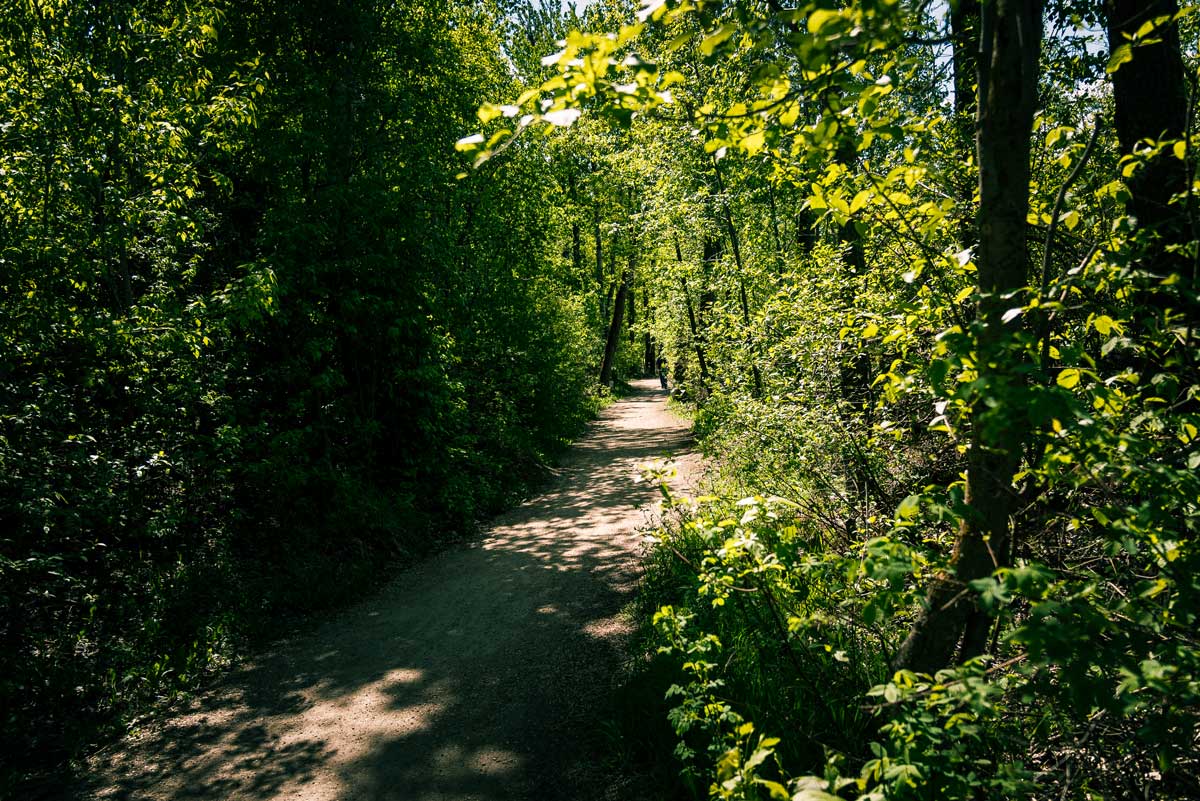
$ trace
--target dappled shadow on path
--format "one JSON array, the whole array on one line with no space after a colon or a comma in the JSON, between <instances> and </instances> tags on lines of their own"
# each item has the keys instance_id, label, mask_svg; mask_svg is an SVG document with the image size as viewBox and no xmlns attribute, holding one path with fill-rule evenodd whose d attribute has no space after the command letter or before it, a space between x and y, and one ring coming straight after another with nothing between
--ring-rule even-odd
<instances>
[{"instance_id":1,"label":"dappled shadow on path","mask_svg":"<svg viewBox=\"0 0 1200 801\"><path fill-rule=\"evenodd\" d=\"M386 591L240 670L187 711L97 761L89 786L65 797L127 799L339 799L441 801L508 799L581 799L619 797L602 763L599 729L628 630L619 613L635 589L637 532L658 492L633 480L638 464L687 450L687 426L664 413L664 396L649 382L638 382L636 394L610 407L569 454L549 491L500 517L479 542L450 551L400 575Z\"/></svg>"}]
</instances>

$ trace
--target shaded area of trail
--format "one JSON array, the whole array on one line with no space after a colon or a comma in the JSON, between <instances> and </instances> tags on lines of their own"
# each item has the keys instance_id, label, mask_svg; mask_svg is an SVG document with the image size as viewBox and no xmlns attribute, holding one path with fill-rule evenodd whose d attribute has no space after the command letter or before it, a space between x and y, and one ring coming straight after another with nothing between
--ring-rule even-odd
<instances>
[{"instance_id":1,"label":"shaded area of trail","mask_svg":"<svg viewBox=\"0 0 1200 801\"><path fill-rule=\"evenodd\" d=\"M637 464L688 450L688 426L665 411L665 395L647 380L635 383L635 394L612 405L571 450L550 490L499 518L478 542L454 549L401 574L387 589L305 636L237 670L219 686L143 736L95 759L90 787L76 798L167 799L470 801L615 798L623 795L602 764L601 725L629 631L618 613L636 588L638 528L646 522L657 489L633 481ZM696 456L681 457L679 483L686 484L695 473Z\"/></svg>"}]
</instances>

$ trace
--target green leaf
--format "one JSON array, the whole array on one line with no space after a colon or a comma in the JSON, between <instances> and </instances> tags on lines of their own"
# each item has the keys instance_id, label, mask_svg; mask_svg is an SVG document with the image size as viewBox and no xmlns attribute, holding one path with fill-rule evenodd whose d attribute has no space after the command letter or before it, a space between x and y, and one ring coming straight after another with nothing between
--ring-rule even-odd
<instances>
[{"instance_id":1,"label":"green leaf","mask_svg":"<svg viewBox=\"0 0 1200 801\"><path fill-rule=\"evenodd\" d=\"M765 131L758 131L742 138L739 144L751 156L755 155L763 148Z\"/></svg>"},{"instance_id":2,"label":"green leaf","mask_svg":"<svg viewBox=\"0 0 1200 801\"><path fill-rule=\"evenodd\" d=\"M1068 368L1060 371L1056 379L1056 383L1060 386L1066 389L1071 389L1078 385L1081 375L1079 370L1074 368Z\"/></svg>"},{"instance_id":3,"label":"green leaf","mask_svg":"<svg viewBox=\"0 0 1200 801\"><path fill-rule=\"evenodd\" d=\"M1116 72L1122 64L1129 62L1133 58L1131 45L1127 43L1119 46L1113 51L1106 67L1106 73L1111 74Z\"/></svg>"},{"instance_id":4,"label":"green leaf","mask_svg":"<svg viewBox=\"0 0 1200 801\"><path fill-rule=\"evenodd\" d=\"M758 785L767 788L770 798L775 799L779 799L779 801L790 801L791 797L785 786L777 782L758 778L754 779Z\"/></svg>"},{"instance_id":5,"label":"green leaf","mask_svg":"<svg viewBox=\"0 0 1200 801\"><path fill-rule=\"evenodd\" d=\"M932 359L929 363L926 372L931 384L935 390L940 391L942 387L949 370L949 364L946 360L940 359Z\"/></svg>"},{"instance_id":6,"label":"green leaf","mask_svg":"<svg viewBox=\"0 0 1200 801\"><path fill-rule=\"evenodd\" d=\"M727 23L722 25L703 39L699 47L703 56L710 56L722 44L732 36L737 30L737 26Z\"/></svg>"},{"instance_id":7,"label":"green leaf","mask_svg":"<svg viewBox=\"0 0 1200 801\"><path fill-rule=\"evenodd\" d=\"M773 752L771 748L758 748L745 762L744 769L748 771L761 765Z\"/></svg>"},{"instance_id":8,"label":"green leaf","mask_svg":"<svg viewBox=\"0 0 1200 801\"><path fill-rule=\"evenodd\" d=\"M477 117L482 124L486 124L501 115L501 107L492 103L485 103L479 107L476 113ZM459 140L460 144L464 140Z\"/></svg>"},{"instance_id":9,"label":"green leaf","mask_svg":"<svg viewBox=\"0 0 1200 801\"><path fill-rule=\"evenodd\" d=\"M838 11L825 9L817 9L809 14L807 25L810 33L816 34L832 22L840 19L840 15Z\"/></svg>"},{"instance_id":10,"label":"green leaf","mask_svg":"<svg viewBox=\"0 0 1200 801\"><path fill-rule=\"evenodd\" d=\"M1104 336L1109 336L1115 326L1115 322L1109 315L1099 315L1092 320L1092 325L1098 333Z\"/></svg>"}]
</instances>

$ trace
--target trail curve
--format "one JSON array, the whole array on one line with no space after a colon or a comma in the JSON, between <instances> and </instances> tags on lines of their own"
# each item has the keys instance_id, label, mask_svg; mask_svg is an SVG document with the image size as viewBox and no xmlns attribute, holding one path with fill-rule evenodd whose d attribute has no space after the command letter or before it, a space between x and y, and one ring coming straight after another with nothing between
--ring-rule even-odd
<instances>
[{"instance_id":1,"label":"trail curve","mask_svg":"<svg viewBox=\"0 0 1200 801\"><path fill-rule=\"evenodd\" d=\"M496 519L481 537L404 571L385 589L303 635L247 662L184 708L96 758L86 787L75 798L139 801L275 801L527 801L619 798L622 793L600 763L604 742L598 730L627 644L628 625L619 613L637 588L639 531L651 517L657 489L632 481L639 463L676 455L680 486L688 486L698 472L698 457L689 452L689 426L670 414L656 381L638 381L633 395L610 405L566 455L547 491Z\"/></svg>"}]
</instances>

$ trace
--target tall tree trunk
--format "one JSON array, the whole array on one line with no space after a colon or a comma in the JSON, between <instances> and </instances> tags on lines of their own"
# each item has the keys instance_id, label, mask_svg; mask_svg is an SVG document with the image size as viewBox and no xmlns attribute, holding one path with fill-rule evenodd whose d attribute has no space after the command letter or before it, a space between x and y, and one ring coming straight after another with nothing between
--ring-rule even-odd
<instances>
[{"instance_id":1,"label":"tall tree trunk","mask_svg":"<svg viewBox=\"0 0 1200 801\"><path fill-rule=\"evenodd\" d=\"M583 262L581 236L581 229L578 216L579 209L575 174L573 170L569 176L569 187L572 206L571 241L572 281L579 281L582 287L584 281L583 272Z\"/></svg>"},{"instance_id":2,"label":"tall tree trunk","mask_svg":"<svg viewBox=\"0 0 1200 801\"><path fill-rule=\"evenodd\" d=\"M840 414L849 436L855 438L870 427L871 363L869 354L861 347L854 345L853 340L842 340L838 363ZM850 217L839 229L845 273L840 283L842 305L848 311L856 306L860 283L867 272L864 238L854 219ZM856 510L865 513L869 500L869 486L871 478L862 455L862 449L848 444L843 453L843 459L847 489ZM857 158L856 140L846 137L838 144L837 161L848 169L854 169ZM855 522L852 518L846 526L852 532L855 528Z\"/></svg>"},{"instance_id":3,"label":"tall tree trunk","mask_svg":"<svg viewBox=\"0 0 1200 801\"><path fill-rule=\"evenodd\" d=\"M704 347L699 334L697 320L691 297L690 290L685 276L680 272L680 282L686 308L692 345L697 360L700 388L702 392L707 391L708 379L708 370ZM682 267L683 261L678 236L675 237L675 250L677 261Z\"/></svg>"},{"instance_id":4,"label":"tall tree trunk","mask_svg":"<svg viewBox=\"0 0 1200 801\"><path fill-rule=\"evenodd\" d=\"M981 41L980 36L981 12L980 0L958 0L951 4L950 22L954 41L952 54L953 70L954 109L961 119L968 123L968 130L973 127L977 106L976 84ZM971 134L965 141L973 139Z\"/></svg>"},{"instance_id":5,"label":"tall tree trunk","mask_svg":"<svg viewBox=\"0 0 1200 801\"><path fill-rule=\"evenodd\" d=\"M613 277L607 291L601 298L601 305L600 312L601 320L608 320L614 293L622 278L617 272L616 268L617 250L617 233L614 232L610 241L608 250L609 268L607 273ZM602 262L598 262L598 287L603 286L606 274L603 268ZM601 251L597 249L597 255L601 255Z\"/></svg>"},{"instance_id":6,"label":"tall tree trunk","mask_svg":"<svg viewBox=\"0 0 1200 801\"><path fill-rule=\"evenodd\" d=\"M784 262L784 257L777 207L773 185L768 183L767 188L767 192L774 247L774 253L777 272L781 270Z\"/></svg>"},{"instance_id":7,"label":"tall tree trunk","mask_svg":"<svg viewBox=\"0 0 1200 801\"><path fill-rule=\"evenodd\" d=\"M954 41L952 57L955 122L964 149L975 140L975 127L978 107L976 85L978 75L981 39L981 9L980 0L958 0L951 4L950 22ZM961 182L957 181L956 194L959 202L964 209L971 208L975 187L968 171L963 171ZM964 211L960 231L964 246L973 243L976 237L971 216Z\"/></svg>"},{"instance_id":8,"label":"tall tree trunk","mask_svg":"<svg viewBox=\"0 0 1200 801\"><path fill-rule=\"evenodd\" d=\"M1188 119L1188 95L1177 27L1174 23L1158 27L1152 38L1158 41L1133 47L1131 60L1121 64L1112 76L1116 128L1122 153L1131 154L1140 140L1184 137ZM1162 277L1175 273L1182 279L1184 298L1193 297L1197 288L1196 261L1176 252L1166 251L1166 244L1187 242L1192 236L1183 204L1169 204L1171 197L1187 190L1188 165L1168 150L1150 160L1127 179L1131 195L1127 209L1137 220L1138 228L1152 232L1158 238L1143 260L1144 267ZM1146 22L1179 12L1176 0L1108 0L1106 6L1108 37L1111 51L1130 43L1128 38ZM1192 301L1182 309L1185 324L1194 330L1200 323L1197 305ZM1164 292L1154 296L1154 304L1161 308L1180 305Z\"/></svg>"},{"instance_id":9,"label":"tall tree trunk","mask_svg":"<svg viewBox=\"0 0 1200 801\"><path fill-rule=\"evenodd\" d=\"M599 205L593 204L593 225L595 261L594 265L595 275L595 284L598 292L603 290L605 283L604 278L605 274L603 262L603 252L600 219ZM601 295L600 320L607 320L607 302L605 296Z\"/></svg>"},{"instance_id":10,"label":"tall tree trunk","mask_svg":"<svg viewBox=\"0 0 1200 801\"><path fill-rule=\"evenodd\" d=\"M871 424L871 356L851 339L840 342L841 352L838 361L838 377L840 401L839 412L848 436L855 439L866 440ZM841 281L843 307L849 311L856 305L859 283L867 270L863 237L852 219L840 227L839 235L842 243L843 257L846 272ZM871 477L859 446L847 445L843 453L844 470L849 498L858 512L865 513L869 502ZM846 524L849 530L854 531L855 523L853 519Z\"/></svg>"},{"instance_id":11,"label":"tall tree trunk","mask_svg":"<svg viewBox=\"0 0 1200 801\"><path fill-rule=\"evenodd\" d=\"M631 345L636 344L636 335L635 328L637 320L636 307L636 289L631 285L630 289L631 295L628 304L628 331L629 341Z\"/></svg>"},{"instance_id":12,"label":"tall tree trunk","mask_svg":"<svg viewBox=\"0 0 1200 801\"><path fill-rule=\"evenodd\" d=\"M805 257L810 256L818 240L817 219L816 212L810 209L804 208L796 212L794 216L795 235L795 243L801 256Z\"/></svg>"},{"instance_id":13,"label":"tall tree trunk","mask_svg":"<svg viewBox=\"0 0 1200 801\"><path fill-rule=\"evenodd\" d=\"M621 325L625 315L625 305L630 290L634 269L634 257L631 253L629 262L617 289L613 309L613 313L607 336L605 349L599 377L600 383L606 385L612 380L612 372L620 342Z\"/></svg>"},{"instance_id":14,"label":"tall tree trunk","mask_svg":"<svg viewBox=\"0 0 1200 801\"><path fill-rule=\"evenodd\" d=\"M656 359L655 346L650 330L650 313L649 292L647 287L643 287L643 318L645 329L643 334L644 372L646 376L654 375ZM654 264L652 263L650 272L654 272Z\"/></svg>"},{"instance_id":15,"label":"tall tree trunk","mask_svg":"<svg viewBox=\"0 0 1200 801\"><path fill-rule=\"evenodd\" d=\"M712 275L724 252L724 244L722 238L705 238L703 243L702 258L703 281L699 290L698 305L698 321L701 326L707 325L710 312L716 301L716 296L712 289Z\"/></svg>"},{"instance_id":16,"label":"tall tree trunk","mask_svg":"<svg viewBox=\"0 0 1200 801\"><path fill-rule=\"evenodd\" d=\"M751 369L753 384L753 397L757 398L762 396L762 381L751 336L751 326L745 282L746 274L741 256L740 239L730 211L721 174L717 163L714 157L712 164L716 185L719 195L718 199L726 226L737 269L740 305L747 338L747 347L751 354Z\"/></svg>"},{"instance_id":17,"label":"tall tree trunk","mask_svg":"<svg viewBox=\"0 0 1200 801\"><path fill-rule=\"evenodd\" d=\"M860 283L867 273L867 267L864 238L854 219L850 217L839 229L845 273L841 282L842 303L847 311L855 306ZM859 416L866 410L871 394L870 390L871 376L869 355L861 350L851 353L846 353L839 361L839 379L841 399L847 412ZM856 140L846 137L838 144L837 161L848 169L854 168L857 157ZM861 474L858 483L863 483Z\"/></svg>"},{"instance_id":18,"label":"tall tree trunk","mask_svg":"<svg viewBox=\"0 0 1200 801\"><path fill-rule=\"evenodd\" d=\"M1003 295L1026 285L1030 134L1035 107L1042 28L1040 0L995 0L985 6L983 24L985 49L979 68L980 93L977 147L980 189L978 271L980 298L977 313L980 330L975 342L980 386L986 386L989 397L975 399L967 476L967 514L960 526L951 560L952 575L934 578L922 612L895 658L894 666L930 673L951 663L957 650L960 660L977 655L985 649L990 619L977 606L969 583L1008 563L1015 496L1011 485L1028 427L1020 403L1024 359L1018 338L1019 322L1002 320L1010 301Z\"/></svg>"}]
</instances>

